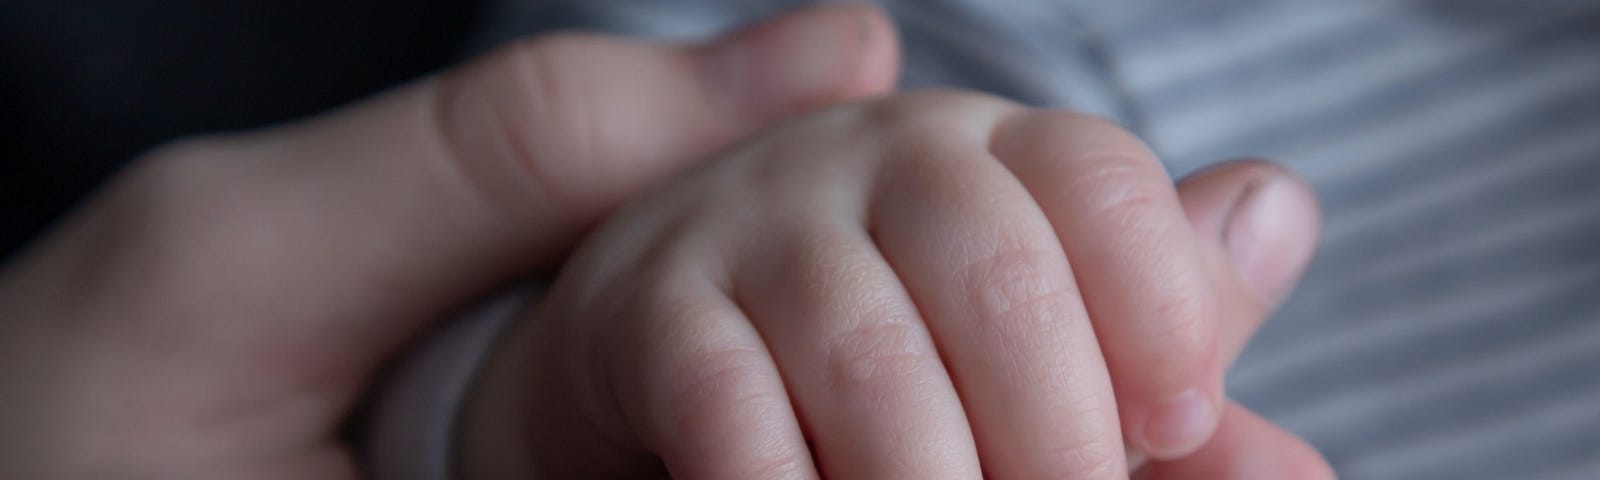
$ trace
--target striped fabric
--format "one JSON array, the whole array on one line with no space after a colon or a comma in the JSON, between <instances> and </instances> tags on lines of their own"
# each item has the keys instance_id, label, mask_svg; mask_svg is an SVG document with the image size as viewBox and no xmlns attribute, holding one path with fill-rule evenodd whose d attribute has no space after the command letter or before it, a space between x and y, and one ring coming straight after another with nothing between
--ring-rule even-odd
<instances>
[{"instance_id":1,"label":"striped fabric","mask_svg":"<svg viewBox=\"0 0 1600 480\"><path fill-rule=\"evenodd\" d=\"M1280 160L1306 175L1318 188L1327 217L1323 248L1300 289L1248 349L1229 380L1232 395L1316 444L1345 479L1600 479L1600 2L1149 0L905 0L886 3L905 30L908 84L957 86L991 91L1037 105L1071 107L1113 117L1144 136L1177 176L1230 156L1260 155ZM775 1L596 0L561 2L498 0L485 18L481 47L549 26L539 22L655 36L698 36L794 5Z\"/></svg>"}]
</instances>

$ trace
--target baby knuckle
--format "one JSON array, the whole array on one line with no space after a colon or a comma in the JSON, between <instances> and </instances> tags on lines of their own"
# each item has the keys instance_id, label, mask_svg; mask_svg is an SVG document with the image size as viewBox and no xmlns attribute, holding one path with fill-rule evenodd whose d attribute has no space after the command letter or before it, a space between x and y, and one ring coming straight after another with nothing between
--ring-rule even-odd
<instances>
[{"instance_id":1,"label":"baby knuckle","mask_svg":"<svg viewBox=\"0 0 1600 480\"><path fill-rule=\"evenodd\" d=\"M1140 160L1119 154L1108 154L1095 160L1098 164L1074 181L1077 191L1085 192L1092 200L1092 215L1121 224L1126 224L1138 221L1167 206L1174 194L1171 185L1164 181L1156 181L1146 165Z\"/></svg>"},{"instance_id":2,"label":"baby knuckle","mask_svg":"<svg viewBox=\"0 0 1600 480\"><path fill-rule=\"evenodd\" d=\"M752 348L727 348L690 354L684 362L685 367L670 404L674 411L680 412L683 422L695 422L707 418L713 418L735 411L744 411L770 403L775 392L768 388L766 376L769 372L769 361L764 351Z\"/></svg>"},{"instance_id":3,"label":"baby knuckle","mask_svg":"<svg viewBox=\"0 0 1600 480\"><path fill-rule=\"evenodd\" d=\"M926 376L936 362L926 350L926 340L917 327L904 322L874 322L844 331L832 341L827 350L826 363L827 384L834 388L853 389L866 389L878 398L893 398L925 381L921 377Z\"/></svg>"},{"instance_id":4,"label":"baby knuckle","mask_svg":"<svg viewBox=\"0 0 1600 480\"><path fill-rule=\"evenodd\" d=\"M884 297L887 293L878 271L883 265L880 259L876 258L843 228L820 221L798 220L799 227L794 228L779 247L777 259L805 311L811 312L825 310L830 306L845 305L855 308L858 315L892 314Z\"/></svg>"},{"instance_id":5,"label":"baby knuckle","mask_svg":"<svg viewBox=\"0 0 1600 480\"><path fill-rule=\"evenodd\" d=\"M1019 247L1010 247L970 262L961 271L961 284L970 296L969 300L977 314L974 318L985 330L998 333L1003 337L1021 339L1042 339L1052 337L1051 332L1059 328L1058 320L1066 302L1077 295L1069 279L1053 275L1043 266L1059 260L1053 257L1058 256L1042 249Z\"/></svg>"}]
</instances>

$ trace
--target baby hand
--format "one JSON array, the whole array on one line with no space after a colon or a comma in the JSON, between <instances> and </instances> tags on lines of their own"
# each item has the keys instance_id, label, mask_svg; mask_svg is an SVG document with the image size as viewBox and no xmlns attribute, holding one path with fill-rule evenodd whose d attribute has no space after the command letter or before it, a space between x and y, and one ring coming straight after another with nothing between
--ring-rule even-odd
<instances>
[{"instance_id":1,"label":"baby hand","mask_svg":"<svg viewBox=\"0 0 1600 480\"><path fill-rule=\"evenodd\" d=\"M1251 332L1290 287L1311 255L1317 226L1315 200L1299 180L1270 165L1249 162L1216 169L1180 191L1141 141L1111 123L1069 112L1034 110L991 97L953 92L922 92L826 110L755 138L666 189L616 214L566 265L546 299L502 344L468 406L461 453L468 478L632 478L662 473L689 479L1126 478L1124 445L1157 459L1179 458L1205 444L1228 405L1221 385L1224 370Z\"/></svg>"}]
</instances>

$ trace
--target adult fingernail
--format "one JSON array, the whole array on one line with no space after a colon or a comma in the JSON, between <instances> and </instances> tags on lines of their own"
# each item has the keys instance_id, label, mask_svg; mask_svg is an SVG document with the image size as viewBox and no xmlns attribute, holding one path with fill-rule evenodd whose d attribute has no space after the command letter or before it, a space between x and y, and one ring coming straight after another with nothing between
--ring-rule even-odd
<instances>
[{"instance_id":1,"label":"adult fingernail","mask_svg":"<svg viewBox=\"0 0 1600 480\"><path fill-rule=\"evenodd\" d=\"M1191 389L1155 405L1151 409L1143 429L1145 454L1158 458L1168 458L1194 449L1207 439L1215 428L1218 415L1217 410L1206 394L1198 389Z\"/></svg>"},{"instance_id":2,"label":"adult fingernail","mask_svg":"<svg viewBox=\"0 0 1600 480\"><path fill-rule=\"evenodd\" d=\"M711 48L708 66L712 71L713 86L735 107L762 117L794 112L798 108L822 103L851 93L860 86L868 72L867 63L873 56L872 48L883 48L888 42L876 37L888 34L880 14L868 6L832 4L808 8L747 28Z\"/></svg>"},{"instance_id":3,"label":"adult fingernail","mask_svg":"<svg viewBox=\"0 0 1600 480\"><path fill-rule=\"evenodd\" d=\"M1230 213L1224 232L1224 242L1240 274L1251 289L1264 300L1274 302L1288 293L1313 253L1318 233L1318 212L1314 195L1310 187L1291 175L1276 175L1261 180L1246 188Z\"/></svg>"}]
</instances>

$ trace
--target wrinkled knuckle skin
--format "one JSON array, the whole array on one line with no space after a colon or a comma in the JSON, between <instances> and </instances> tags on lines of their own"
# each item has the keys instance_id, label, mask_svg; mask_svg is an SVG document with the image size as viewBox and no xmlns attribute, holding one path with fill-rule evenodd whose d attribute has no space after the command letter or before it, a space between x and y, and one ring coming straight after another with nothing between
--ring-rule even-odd
<instances>
[{"instance_id":1,"label":"wrinkled knuckle skin","mask_svg":"<svg viewBox=\"0 0 1600 480\"><path fill-rule=\"evenodd\" d=\"M918 390L926 391L931 369L935 362L924 349L924 339L913 325L900 322L869 321L870 323L853 327L840 334L828 344L826 356L827 384L830 388L861 391L875 403L885 408L894 408L890 403L907 401L907 396L920 397Z\"/></svg>"},{"instance_id":2,"label":"wrinkled knuckle skin","mask_svg":"<svg viewBox=\"0 0 1600 480\"><path fill-rule=\"evenodd\" d=\"M564 147L552 153L568 158L586 158L595 151L597 144L592 132L590 102L585 93L582 68L573 68L589 40L577 34L563 34L516 43L510 48L500 74L506 76L505 91L499 92L505 98L494 103L508 137L509 146L521 164L534 168L540 167L539 150L548 146L533 142L535 136L526 133L537 132L548 138L562 140L554 143ZM549 173L535 169L531 173Z\"/></svg>"},{"instance_id":3,"label":"wrinkled knuckle skin","mask_svg":"<svg viewBox=\"0 0 1600 480\"><path fill-rule=\"evenodd\" d=\"M921 319L899 294L874 267L880 260L864 254L837 230L829 227L814 227L792 234L781 249L779 257L796 303L794 314L821 331L820 353L825 363L822 372L825 384L834 389L864 390L868 396L879 399L898 398L905 388L915 388L938 362Z\"/></svg>"},{"instance_id":4,"label":"wrinkled knuckle skin","mask_svg":"<svg viewBox=\"0 0 1600 480\"><path fill-rule=\"evenodd\" d=\"M783 393L766 390L767 360L763 351L744 348L729 348L725 349L685 353L684 368L669 406L683 426L691 426L727 416L728 412L758 410L771 403L772 395Z\"/></svg>"},{"instance_id":5,"label":"wrinkled knuckle skin","mask_svg":"<svg viewBox=\"0 0 1600 480\"><path fill-rule=\"evenodd\" d=\"M1018 347L1046 347L1057 335L1066 305L1077 297L1070 279L1057 277L1041 266L1059 262L1059 255L1040 249L1015 246L1008 247L968 263L961 271L960 284L968 293L975 312L974 320L982 330Z\"/></svg>"},{"instance_id":6,"label":"wrinkled knuckle skin","mask_svg":"<svg viewBox=\"0 0 1600 480\"><path fill-rule=\"evenodd\" d=\"M1087 202L1089 215L1120 225L1134 225L1174 203L1176 194L1172 184L1163 180L1165 176L1154 170L1145 160L1129 155L1108 153L1081 160L1090 163L1090 168L1069 183L1068 190ZM1153 218L1165 218L1158 215Z\"/></svg>"},{"instance_id":7,"label":"wrinkled knuckle skin","mask_svg":"<svg viewBox=\"0 0 1600 480\"><path fill-rule=\"evenodd\" d=\"M486 193L508 207L519 208L533 201L560 212L570 207L595 204L594 199L609 193L592 187L604 172L603 162L552 160L595 159L605 152L594 98L590 96L583 55L606 46L605 39L586 34L559 33L517 41L463 72L443 76L434 112L446 149L464 175ZM536 192L537 198L528 199L528 192Z\"/></svg>"}]
</instances>

